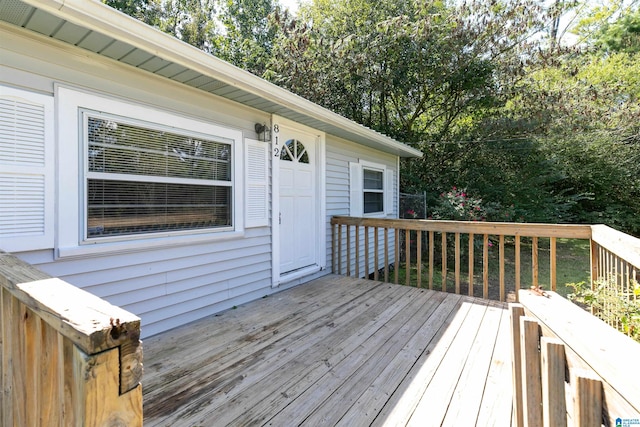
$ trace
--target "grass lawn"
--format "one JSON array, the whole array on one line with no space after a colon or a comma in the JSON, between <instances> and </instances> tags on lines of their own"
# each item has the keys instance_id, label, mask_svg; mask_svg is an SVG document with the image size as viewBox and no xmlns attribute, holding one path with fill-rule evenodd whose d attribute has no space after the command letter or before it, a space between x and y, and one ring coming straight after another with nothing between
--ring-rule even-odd
<instances>
[{"instance_id":1,"label":"grass lawn","mask_svg":"<svg viewBox=\"0 0 640 427\"><path fill-rule=\"evenodd\" d=\"M574 290L566 284L590 280L590 249L588 240L570 239L557 239L556 248L557 260L556 273L558 293L565 296ZM549 239L539 239L538 248L538 284L545 289L550 289L550 256ZM492 241L492 245L489 249L489 295L491 299L499 299L499 247L497 239ZM506 241L505 246L505 288L508 300L514 300L515 278L515 243ZM521 242L521 269L520 274L521 288L529 288L532 283L532 245L530 240L523 238ZM474 248L474 296L482 296L483 283L482 246ZM468 294L468 260L466 248L466 243L462 245L460 281L461 293ZM442 269L440 259L434 260L432 283L434 289L442 290ZM450 255L447 264L446 286L448 291L455 292L454 262ZM424 253L422 257L422 287L429 287L429 277L428 254ZM416 254L412 253L411 277L410 282L413 287L417 284L417 273ZM401 264L399 272L399 283L406 284L406 266ZM438 259L441 251L438 247L434 253ZM453 254L453 244L449 244L449 252ZM476 245L481 241L481 237L476 240Z\"/></svg>"}]
</instances>

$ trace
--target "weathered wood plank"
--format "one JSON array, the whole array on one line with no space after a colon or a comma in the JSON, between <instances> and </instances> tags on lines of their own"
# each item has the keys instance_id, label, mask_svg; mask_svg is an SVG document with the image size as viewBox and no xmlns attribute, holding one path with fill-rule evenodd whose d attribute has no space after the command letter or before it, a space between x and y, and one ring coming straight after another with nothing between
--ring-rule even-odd
<instances>
[{"instance_id":1,"label":"weathered wood plank","mask_svg":"<svg viewBox=\"0 0 640 427\"><path fill-rule=\"evenodd\" d=\"M514 395L513 382L511 347L511 340L510 331L511 327L510 318L510 311L503 309L494 349L479 412L478 417L474 424L477 426L500 426L511 427L512 423L513 393Z\"/></svg>"},{"instance_id":2,"label":"weathered wood plank","mask_svg":"<svg viewBox=\"0 0 640 427\"><path fill-rule=\"evenodd\" d=\"M515 303L509 304L510 318L511 342L513 389L513 403L514 419L516 427L524 427L524 416L522 384L522 356L520 334L521 336L520 322L520 318L524 316L524 308L521 304Z\"/></svg>"},{"instance_id":3,"label":"weathered wood plank","mask_svg":"<svg viewBox=\"0 0 640 427\"><path fill-rule=\"evenodd\" d=\"M489 306L486 311L478 328L476 336L468 352L468 359L466 360L442 424L453 426L469 426L476 425L486 381L489 374L490 367L499 328L493 326L500 324L504 308Z\"/></svg>"},{"instance_id":4,"label":"weathered wood plank","mask_svg":"<svg viewBox=\"0 0 640 427\"><path fill-rule=\"evenodd\" d=\"M609 416L614 422L616 417L636 418L640 416L640 394L637 389L640 382L640 370L620 370L620 366L627 366L629 360L640 360L640 345L621 333L614 330L605 323L553 292L548 292L547 298L535 295L527 290L520 290L520 300L528 314L536 317L545 330L547 329L565 343L569 361L569 353L577 355L602 379Z\"/></svg>"},{"instance_id":5,"label":"weathered wood plank","mask_svg":"<svg viewBox=\"0 0 640 427\"><path fill-rule=\"evenodd\" d=\"M204 338L199 345L213 349L212 363L190 373L165 372L172 383L194 374L183 385L197 379L209 389L185 388L176 396L160 385L162 374L156 374L157 387L153 394L164 397L166 406L185 395L183 402L167 408L165 415L145 418L145 425L171 425L182 426L205 425L216 419L216 424L318 425L324 423L349 425L369 423L388 425L389 411L418 405L404 402L413 399L412 387L429 387L430 380L423 382L418 379L421 374L430 379L441 369L442 361L462 327L466 328L465 315L478 301L457 295L440 293L401 286L351 279L345 287L359 290L366 288L358 283L366 283L369 290L356 297L341 298L337 293L327 299L322 291L316 294L312 304L300 310L299 303L304 300L303 294L291 299L285 296L290 292L298 292L307 285L282 292L279 308L268 298L231 311L211 320L220 321L222 328L260 311L259 306L266 303L273 313L263 320L268 325L279 315L292 321L280 326L276 335L263 336L249 346L242 346L222 359L214 355L231 349L252 332L241 325L234 339L230 332L223 340L227 347L214 340L212 345ZM167 348L177 360L188 351L179 352L173 347L180 342L178 333L174 331L172 343ZM330 275L308 289L333 290L327 284L334 280ZM148 364L160 371L161 366L146 353ZM150 352L161 355L147 339L146 345ZM263 331L259 318L252 333ZM487 324L496 335L498 324ZM471 341L481 345L474 332ZM151 339L160 345L162 335ZM322 315L318 307L325 307L329 310ZM478 322L470 322L475 330L479 329ZM411 416L412 409L400 418ZM309 307L315 314L309 319ZM145 403L149 396L145 390Z\"/></svg>"},{"instance_id":6,"label":"weathered wood plank","mask_svg":"<svg viewBox=\"0 0 640 427\"><path fill-rule=\"evenodd\" d=\"M543 425L546 427L559 427L566 426L567 419L565 389L565 357L564 344L558 339L546 337L541 337L541 362L542 384L542 395Z\"/></svg>"},{"instance_id":7,"label":"weathered wood plank","mask_svg":"<svg viewBox=\"0 0 640 427\"><path fill-rule=\"evenodd\" d=\"M541 367L539 350L540 328L538 323L535 319L527 317L520 317L520 324L521 352L523 397L523 417L525 426L536 427L542 425L542 410Z\"/></svg>"},{"instance_id":8,"label":"weathered wood plank","mask_svg":"<svg viewBox=\"0 0 640 427\"><path fill-rule=\"evenodd\" d=\"M345 284L349 279L336 276L330 283L317 281L305 287L307 295L299 286L283 293L261 300L261 310L247 310L245 306L219 314L146 340L149 348L146 352L146 357L154 362L147 365L145 372L145 393L149 401L156 401L155 393L165 396L169 385L175 394L193 387L191 375L201 372L209 378L240 361L246 356L281 339L286 335L303 334L315 321L330 323L344 311L352 310L358 303L370 304L376 289L380 284L362 280ZM295 308L288 311L282 310L282 306ZM153 409L149 407L147 413L154 413ZM216 369L212 371L209 365L215 365ZM387 287L388 295L393 293ZM176 375L178 371L185 375ZM185 385L179 386L180 381Z\"/></svg>"},{"instance_id":9,"label":"weathered wood plank","mask_svg":"<svg viewBox=\"0 0 640 427\"><path fill-rule=\"evenodd\" d=\"M441 362L435 374L421 398L407 425L411 426L440 425L446 413L448 405L452 398L465 364L470 354L469 350L472 346L483 318L487 309L487 305L473 304L470 308L465 320L465 327L460 329Z\"/></svg>"},{"instance_id":10,"label":"weathered wood plank","mask_svg":"<svg viewBox=\"0 0 640 427\"><path fill-rule=\"evenodd\" d=\"M602 423L602 411L603 407L602 398L602 384L599 378L590 371L581 371L575 373L574 390L574 424L583 427L600 427Z\"/></svg>"},{"instance_id":11,"label":"weathered wood plank","mask_svg":"<svg viewBox=\"0 0 640 427\"><path fill-rule=\"evenodd\" d=\"M423 324L417 332L397 354L391 362L379 373L375 379L336 425L347 426L372 423L388 400L389 396L388 390L396 390L407 375L407 368L419 364L421 360L425 359L427 348L432 348L436 345L433 340L442 332L443 325L446 325L450 318L452 312L458 304L459 299L450 297L443 298L431 315L425 318Z\"/></svg>"},{"instance_id":12,"label":"weathered wood plank","mask_svg":"<svg viewBox=\"0 0 640 427\"><path fill-rule=\"evenodd\" d=\"M336 333L344 330L349 334L349 328L358 325L358 321L368 322L376 313L376 292L367 292L360 298L351 298L346 302L339 303L334 299L323 299L323 304L328 310L318 310L309 317L300 313L290 319L291 323L281 325L280 333L256 339L252 336L250 348L236 348L236 342L226 342L229 351L211 355L210 362L203 361L199 370L193 370L185 373L183 382L167 388L158 387L158 392L163 398L153 400L153 405L145 407L145 413L151 423L154 416L169 412L171 419L179 420L186 419L182 412L193 413L192 408L197 408L201 411L214 411L224 405L226 415L233 417L234 406L238 412L237 417L246 410L245 391L252 387L259 388L260 404L267 402L269 398L279 398L289 375L297 374L304 377L303 371L310 368L305 362L329 351L339 351L343 337ZM400 309L407 303L400 301L402 293L393 292L393 285L385 285L380 290L381 298L387 298L389 312ZM253 363L271 357L273 361L266 366L253 367ZM246 341L245 334L240 333L236 341ZM259 407L258 403L252 402L255 411ZM272 376L276 371L286 375ZM210 408L202 408L204 401ZM320 366L328 370L323 361ZM175 376L169 371L170 379ZM216 369L210 369L214 363ZM206 348L207 341L202 341Z\"/></svg>"}]
</instances>

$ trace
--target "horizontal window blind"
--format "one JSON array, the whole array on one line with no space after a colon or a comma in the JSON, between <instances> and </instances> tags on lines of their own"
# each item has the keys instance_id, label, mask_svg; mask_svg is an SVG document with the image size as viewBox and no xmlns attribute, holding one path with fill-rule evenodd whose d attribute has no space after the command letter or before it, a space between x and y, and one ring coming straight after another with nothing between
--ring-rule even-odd
<instances>
[{"instance_id":1,"label":"horizontal window blind","mask_svg":"<svg viewBox=\"0 0 640 427\"><path fill-rule=\"evenodd\" d=\"M230 143L200 138L156 127L121 122L112 118L86 113L87 157L86 203L87 209L86 238L92 238L187 230L197 230L232 226L232 180L231 159L232 147Z\"/></svg>"}]
</instances>

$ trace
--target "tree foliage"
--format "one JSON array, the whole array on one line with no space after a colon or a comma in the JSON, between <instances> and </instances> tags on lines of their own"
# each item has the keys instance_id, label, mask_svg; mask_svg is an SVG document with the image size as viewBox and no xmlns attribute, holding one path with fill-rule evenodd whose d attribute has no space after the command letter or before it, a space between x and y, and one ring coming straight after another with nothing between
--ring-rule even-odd
<instances>
[{"instance_id":1,"label":"tree foliage","mask_svg":"<svg viewBox=\"0 0 640 427\"><path fill-rule=\"evenodd\" d=\"M606 223L640 235L640 11L635 0L611 0L594 7L585 0L542 2L535 0L469 0L453 2L434 0L313 0L304 4L296 17L271 0L106 0L110 5L364 125L423 150L424 158L402 161L402 192L427 192L431 207L453 187L465 188L497 212L502 209L517 220L556 222L582 221ZM560 28L561 18L572 13L577 43L566 46L567 30Z\"/></svg>"}]
</instances>

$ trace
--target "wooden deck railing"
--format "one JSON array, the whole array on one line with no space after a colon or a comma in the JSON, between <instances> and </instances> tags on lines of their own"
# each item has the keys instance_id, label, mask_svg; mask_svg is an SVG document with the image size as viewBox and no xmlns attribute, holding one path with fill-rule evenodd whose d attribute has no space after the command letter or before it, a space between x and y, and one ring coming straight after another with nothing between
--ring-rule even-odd
<instances>
[{"instance_id":1,"label":"wooden deck railing","mask_svg":"<svg viewBox=\"0 0 640 427\"><path fill-rule=\"evenodd\" d=\"M140 381L142 373L142 348L140 340L140 319L135 316L61 280L52 278L9 254L0 251L0 315L1 325L0 344L1 352L0 375L0 426L142 426L142 395Z\"/></svg>"},{"instance_id":2,"label":"wooden deck railing","mask_svg":"<svg viewBox=\"0 0 640 427\"><path fill-rule=\"evenodd\" d=\"M558 238L591 239L591 227L587 225L565 225L479 222L380 219L347 217L334 217L331 222L333 226L333 271L342 274L368 277L373 274L375 280L399 282L400 267L404 269L405 284L434 289L434 279L439 275L440 285L435 284L435 288L461 293L463 284L469 295L490 298L490 293L503 302L506 298L506 263L513 263L515 296L521 287L522 266L521 257L522 244L524 237L531 246L531 286L538 286L540 277L540 239L548 238L550 289L556 290L557 265L556 244ZM498 251L497 268L489 268L489 251L495 241ZM513 248L512 259L506 259L506 241ZM481 281L482 291L475 292L477 279ZM490 289L490 279L497 284L497 289ZM393 265L393 280L389 266ZM424 280L425 267L428 271Z\"/></svg>"},{"instance_id":3,"label":"wooden deck railing","mask_svg":"<svg viewBox=\"0 0 640 427\"><path fill-rule=\"evenodd\" d=\"M543 295L527 290L520 290L519 304L510 304L511 318L514 394L514 421L516 426L564 426L599 427L603 424L609 426L630 425L640 420L640 371L633 366L640 358L640 344L625 336L554 292L547 292Z\"/></svg>"},{"instance_id":4,"label":"wooden deck railing","mask_svg":"<svg viewBox=\"0 0 640 427\"><path fill-rule=\"evenodd\" d=\"M592 289L597 291L600 295L602 303L600 307L595 308L593 312L610 325L621 330L625 329L620 320L625 313L627 302L631 300L635 303L640 299L640 239L628 235L603 225L594 225L592 229L591 247L592 261ZM632 333L628 329L626 333Z\"/></svg>"}]
</instances>

